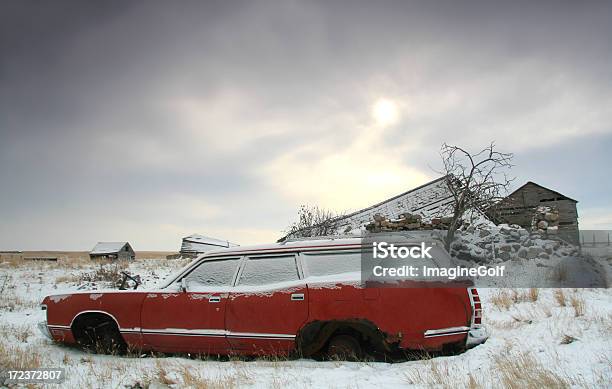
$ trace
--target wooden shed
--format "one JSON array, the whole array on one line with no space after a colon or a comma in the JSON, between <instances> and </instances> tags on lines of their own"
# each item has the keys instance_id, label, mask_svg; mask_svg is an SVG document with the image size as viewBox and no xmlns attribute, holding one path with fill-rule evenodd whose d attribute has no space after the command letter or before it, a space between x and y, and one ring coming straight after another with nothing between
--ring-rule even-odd
<instances>
[{"instance_id":1,"label":"wooden shed","mask_svg":"<svg viewBox=\"0 0 612 389\"><path fill-rule=\"evenodd\" d=\"M559 213L558 231L559 237L573 244L579 244L577 201L558 192L529 181L509 195L488 212L490 217L497 222L504 222L510 224L516 224L528 229L532 227L532 221L537 208L541 206L547 206L557 209Z\"/></svg>"},{"instance_id":2,"label":"wooden shed","mask_svg":"<svg viewBox=\"0 0 612 389\"><path fill-rule=\"evenodd\" d=\"M135 260L135 253L129 242L98 242L90 253L90 259L108 259L131 260Z\"/></svg>"}]
</instances>

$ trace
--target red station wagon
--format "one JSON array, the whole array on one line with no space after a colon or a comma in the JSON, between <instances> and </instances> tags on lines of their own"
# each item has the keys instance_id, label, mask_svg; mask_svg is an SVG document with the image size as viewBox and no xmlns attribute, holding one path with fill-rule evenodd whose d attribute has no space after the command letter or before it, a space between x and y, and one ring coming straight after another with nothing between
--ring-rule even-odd
<instances>
[{"instance_id":1,"label":"red station wagon","mask_svg":"<svg viewBox=\"0 0 612 389\"><path fill-rule=\"evenodd\" d=\"M438 351L453 348L465 349L484 342L487 337L481 325L482 307L477 291L474 287L420 288L380 287L364 287L359 278L362 239L333 239L300 241L248 247L235 247L208 252L194 261L170 279L165 285L154 290L127 290L93 291L47 296L41 306L46 310L47 321L40 324L41 330L54 341L75 344L102 352L123 351L129 348L146 351L226 355L327 355L341 358L364 355L365 351L387 353L405 350Z\"/></svg>"}]
</instances>

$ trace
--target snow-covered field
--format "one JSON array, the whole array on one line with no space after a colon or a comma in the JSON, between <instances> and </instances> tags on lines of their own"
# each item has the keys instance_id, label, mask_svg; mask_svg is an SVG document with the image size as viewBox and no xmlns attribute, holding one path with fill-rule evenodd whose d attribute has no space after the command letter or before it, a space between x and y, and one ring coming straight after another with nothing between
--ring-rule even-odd
<instances>
[{"instance_id":1,"label":"snow-covered field","mask_svg":"<svg viewBox=\"0 0 612 389\"><path fill-rule=\"evenodd\" d=\"M88 281L101 266L87 261L71 260L57 263L31 263L3 262L0 266L0 368L66 367L67 381L60 386L71 388L125 388L168 387L221 388L246 387L330 387L334 388L415 386L436 387L608 387L612 387L612 289L484 289L480 290L485 306L484 322L492 335L486 343L459 355L421 359L399 363L363 362L319 362L311 360L237 360L191 359L186 357L118 356L96 355L54 344L37 331L36 323L42 319L38 304L45 295L76 289L84 283L86 288L107 287L102 282ZM129 265L129 272L142 275L145 286L151 286L184 264L184 261L153 260L138 260Z\"/></svg>"}]
</instances>

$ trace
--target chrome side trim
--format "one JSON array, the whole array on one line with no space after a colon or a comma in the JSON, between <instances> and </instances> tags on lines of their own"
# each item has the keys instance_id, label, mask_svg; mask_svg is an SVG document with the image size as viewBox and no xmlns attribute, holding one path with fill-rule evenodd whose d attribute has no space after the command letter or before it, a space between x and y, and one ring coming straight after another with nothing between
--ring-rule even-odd
<instances>
[{"instance_id":1,"label":"chrome side trim","mask_svg":"<svg viewBox=\"0 0 612 389\"><path fill-rule=\"evenodd\" d=\"M424 338L443 336L448 336L466 333L471 329L465 326L461 326L459 327L452 327L440 329L436 329L428 330L424 332Z\"/></svg>"},{"instance_id":2,"label":"chrome side trim","mask_svg":"<svg viewBox=\"0 0 612 389\"><path fill-rule=\"evenodd\" d=\"M257 333L246 333L232 332L228 332L227 336L235 338L254 338L277 339L294 339L297 335L285 334L279 334Z\"/></svg>"},{"instance_id":3,"label":"chrome side trim","mask_svg":"<svg viewBox=\"0 0 612 389\"><path fill-rule=\"evenodd\" d=\"M140 331L144 334L153 335L163 335L186 336L203 336L218 337L222 337L226 336L226 331L222 330L205 330L207 329L199 330L193 330L173 328L171 329L143 329Z\"/></svg>"},{"instance_id":4,"label":"chrome side trim","mask_svg":"<svg viewBox=\"0 0 612 389\"><path fill-rule=\"evenodd\" d=\"M46 324L46 326L50 329L70 330L71 328L70 326L60 325L52 325Z\"/></svg>"},{"instance_id":5,"label":"chrome side trim","mask_svg":"<svg viewBox=\"0 0 612 389\"><path fill-rule=\"evenodd\" d=\"M138 328L121 328L118 330L122 333L141 333L141 330Z\"/></svg>"},{"instance_id":6,"label":"chrome side trim","mask_svg":"<svg viewBox=\"0 0 612 389\"><path fill-rule=\"evenodd\" d=\"M220 337L254 339L294 339L297 335L287 334L256 333L234 332L223 330L211 329L207 330L205 329L199 330L177 329L142 329L141 332L148 335L160 335L183 336L195 336Z\"/></svg>"}]
</instances>

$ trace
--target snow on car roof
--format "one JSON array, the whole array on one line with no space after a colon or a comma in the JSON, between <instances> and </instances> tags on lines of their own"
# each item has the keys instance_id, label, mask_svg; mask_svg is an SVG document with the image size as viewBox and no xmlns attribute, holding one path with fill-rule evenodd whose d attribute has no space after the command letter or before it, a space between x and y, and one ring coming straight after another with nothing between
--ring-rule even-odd
<instances>
[{"instance_id":1,"label":"snow on car roof","mask_svg":"<svg viewBox=\"0 0 612 389\"><path fill-rule=\"evenodd\" d=\"M95 246L90 253L93 254L105 254L116 253L120 251L129 242L99 242Z\"/></svg>"},{"instance_id":2,"label":"snow on car roof","mask_svg":"<svg viewBox=\"0 0 612 389\"><path fill-rule=\"evenodd\" d=\"M256 252L274 252L291 251L299 248L310 249L330 247L345 247L349 248L352 246L356 248L364 243L364 237L354 236L356 237L340 237L336 238L332 237L310 238L302 240L295 240L279 243L244 246L235 247L211 250L204 255L204 257L215 256L222 254L240 254ZM423 241L429 242L434 241L441 241L434 231L411 231L404 235L407 242L412 242L419 243ZM382 233L377 235L383 240L386 235ZM371 240L372 235L370 235L369 240Z\"/></svg>"}]
</instances>

